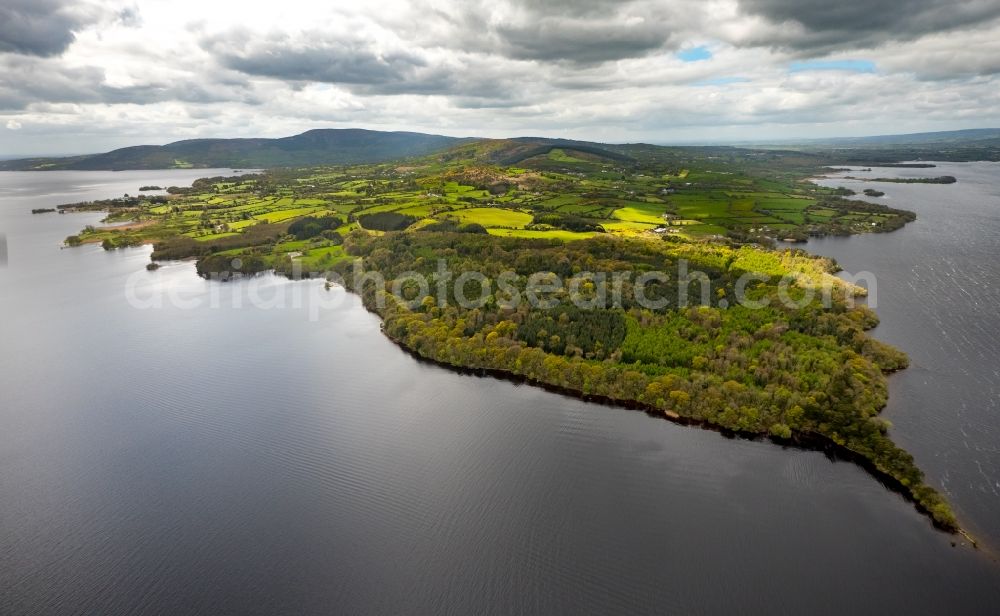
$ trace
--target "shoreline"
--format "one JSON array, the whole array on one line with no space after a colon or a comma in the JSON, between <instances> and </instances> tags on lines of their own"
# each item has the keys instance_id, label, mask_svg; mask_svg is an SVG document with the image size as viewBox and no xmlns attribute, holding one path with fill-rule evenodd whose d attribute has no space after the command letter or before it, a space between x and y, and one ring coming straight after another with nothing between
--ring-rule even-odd
<instances>
[{"instance_id":1,"label":"shoreline","mask_svg":"<svg viewBox=\"0 0 1000 616\"><path fill-rule=\"evenodd\" d=\"M586 394L581 391L556 385L524 376L510 370L491 368L475 368L453 364L422 355L385 331L383 316L367 305L361 295L348 288L342 288L358 297L365 310L379 318L379 329L384 336L401 350L418 361L464 375L482 378L489 378L527 385L549 392L585 402L643 412L649 416L687 427L694 427L718 433L725 438L762 442L766 440L778 446L823 453L830 458L855 464L890 491L899 495L913 506L916 511L928 519L936 530L964 538L972 549L979 551L980 547L975 538L960 526L953 529L942 525L936 521L930 511L914 498L909 489L894 477L878 468L875 463L861 454L820 434L796 432L788 439L781 439L768 434L735 430L701 419L663 411L652 406L635 400L619 399L597 394Z\"/></svg>"},{"instance_id":2,"label":"shoreline","mask_svg":"<svg viewBox=\"0 0 1000 616\"><path fill-rule=\"evenodd\" d=\"M940 497L917 476L910 477L904 472L897 472L892 465L883 460L881 469L870 453L866 455L853 450L847 444L839 445L830 438L813 432L796 432L786 437L787 429L776 438L762 431L747 431L718 424L712 420L682 415L637 400L619 399L600 394L587 393L527 377L515 371L513 366L493 362L490 368L459 365L425 356L410 348L401 340L395 339L387 335L393 342L413 356L440 366L461 372L526 383L550 391L582 400L644 411L649 415L663 418L685 425L693 425L719 432L728 436L756 440L767 438L778 444L820 451L854 462L866 470L884 485L902 495L916 505L917 510L931 518L934 525L944 530L961 534L975 546L975 540L962 530L949 511L941 524L934 518L939 512L937 507L924 505L922 501L926 498L932 501ZM141 228L154 221L125 221L117 229ZM152 237L137 238L140 244L155 243ZM604 394L616 394L615 388L605 388ZM378 310L369 308L366 304L366 309L383 317ZM711 417L711 413L697 413L705 417ZM383 318L381 329L385 332L385 322ZM905 478L896 479L891 472ZM102 231L116 228L102 227ZM482 363L470 360L470 364ZM914 473L920 470L913 466ZM870 410L877 413L875 406ZM450 359L446 354L440 356Z\"/></svg>"}]
</instances>

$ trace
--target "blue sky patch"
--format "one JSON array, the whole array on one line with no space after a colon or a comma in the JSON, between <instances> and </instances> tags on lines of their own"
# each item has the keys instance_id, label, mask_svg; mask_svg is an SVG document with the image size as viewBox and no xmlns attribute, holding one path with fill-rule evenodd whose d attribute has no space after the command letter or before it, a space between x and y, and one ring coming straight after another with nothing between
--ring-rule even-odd
<instances>
[{"instance_id":1,"label":"blue sky patch","mask_svg":"<svg viewBox=\"0 0 1000 616\"><path fill-rule=\"evenodd\" d=\"M816 71L819 70L834 70L864 73L875 73L875 63L869 60L831 60L827 61L817 60L804 61L792 62L789 67L790 72Z\"/></svg>"},{"instance_id":2,"label":"blue sky patch","mask_svg":"<svg viewBox=\"0 0 1000 616\"><path fill-rule=\"evenodd\" d=\"M707 60L714 56L706 46L698 46L677 52L676 56L683 62L693 62Z\"/></svg>"}]
</instances>

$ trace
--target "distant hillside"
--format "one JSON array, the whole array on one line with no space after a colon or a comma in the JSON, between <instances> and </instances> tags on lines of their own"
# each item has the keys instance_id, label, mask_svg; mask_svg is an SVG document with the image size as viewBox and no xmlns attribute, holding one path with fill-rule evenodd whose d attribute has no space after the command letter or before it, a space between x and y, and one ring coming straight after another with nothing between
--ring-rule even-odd
<instances>
[{"instance_id":1,"label":"distant hillside","mask_svg":"<svg viewBox=\"0 0 1000 616\"><path fill-rule=\"evenodd\" d=\"M720 160L744 159L752 153L759 162L779 156L787 166L795 156L803 165L830 164L859 164L868 165L917 160L961 161L978 160L1000 160L1000 129L978 129L916 134L774 142L744 147L712 146L665 147L640 143L609 144L543 137L500 139L459 138L411 132L387 132L358 129L317 129L286 138L202 139L180 141L160 146L147 145L122 148L107 153L69 157L0 160L0 170L112 170L190 168L267 168L376 163L432 155L441 161L505 166L526 165L533 168L574 169L584 163L636 164L638 160L678 166L689 155L711 156Z\"/></svg>"},{"instance_id":2,"label":"distant hillside","mask_svg":"<svg viewBox=\"0 0 1000 616\"><path fill-rule=\"evenodd\" d=\"M507 139L483 139L471 140L441 153L438 158L446 162L464 162L505 166L517 165L529 160L550 154L554 150L564 150L585 156L591 160L624 163L635 162L634 158L620 151L620 146L564 139L537 137L522 137Z\"/></svg>"},{"instance_id":3,"label":"distant hillside","mask_svg":"<svg viewBox=\"0 0 1000 616\"><path fill-rule=\"evenodd\" d=\"M635 162L632 157L610 150L608 145L604 144L562 139L536 138L527 137L508 140L512 147L497 152L493 162L502 166L509 166L534 157L549 154L552 150L559 149L586 154L599 159L621 162Z\"/></svg>"},{"instance_id":4,"label":"distant hillside","mask_svg":"<svg viewBox=\"0 0 1000 616\"><path fill-rule=\"evenodd\" d=\"M911 145L932 144L936 145L947 144L971 144L982 142L1000 143L1000 128L988 128L984 129L969 129L963 130L875 136L861 137L834 138L822 140L810 140L814 143L827 144L845 147L851 145L865 147L874 146Z\"/></svg>"},{"instance_id":5,"label":"distant hillside","mask_svg":"<svg viewBox=\"0 0 1000 616\"><path fill-rule=\"evenodd\" d=\"M951 161L1000 160L1000 129L969 129L963 130L893 135L800 140L755 145L755 147L770 149L777 148L801 151L830 157L835 163L870 165L920 160L931 161Z\"/></svg>"},{"instance_id":6,"label":"distant hillside","mask_svg":"<svg viewBox=\"0 0 1000 616\"><path fill-rule=\"evenodd\" d=\"M379 162L429 154L461 143L466 140L450 137L408 132L387 132L356 129L317 129L289 137L273 139L258 138L240 139L197 139L180 141L160 146L145 145L118 149L107 153L61 158L40 158L0 161L0 170L112 170L221 167L252 168L292 167L325 164L350 164Z\"/></svg>"},{"instance_id":7,"label":"distant hillside","mask_svg":"<svg viewBox=\"0 0 1000 616\"><path fill-rule=\"evenodd\" d=\"M1000 128L983 128L946 131L849 137L804 138L784 140L751 141L741 142L737 145L748 147L763 147L772 148L776 146L813 147L867 148L904 145L911 146L936 146L944 144L987 144L1000 142Z\"/></svg>"}]
</instances>

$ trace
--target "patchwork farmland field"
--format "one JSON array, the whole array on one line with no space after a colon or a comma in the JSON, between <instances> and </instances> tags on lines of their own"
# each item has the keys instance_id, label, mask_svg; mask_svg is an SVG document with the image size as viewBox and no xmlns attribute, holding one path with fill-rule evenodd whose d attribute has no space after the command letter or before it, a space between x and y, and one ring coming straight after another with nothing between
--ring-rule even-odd
<instances>
[{"instance_id":1,"label":"patchwork farmland field","mask_svg":"<svg viewBox=\"0 0 1000 616\"><path fill-rule=\"evenodd\" d=\"M528 147L518 142L484 141L457 147L447 153L409 161L405 166L389 164L285 170L227 178L206 178L162 201L136 201L128 207L111 208L110 220L133 220L144 224L123 229L101 228L83 230L73 241L102 243L109 248L151 241L159 245L156 255L165 257L229 253L249 249L266 266L284 267L291 258L310 263L343 257L336 249L348 233L363 227L368 233L446 231L478 232L502 236L577 241L599 234L660 239L768 244L774 240L816 233L854 233L892 230L904 223L908 214L877 205L843 199L832 192L804 180L816 170L788 169L750 159L723 164L692 149L680 158L668 148L646 150L649 146L623 146L617 151L583 151L568 147ZM508 165L491 162L517 159Z\"/></svg>"}]
</instances>

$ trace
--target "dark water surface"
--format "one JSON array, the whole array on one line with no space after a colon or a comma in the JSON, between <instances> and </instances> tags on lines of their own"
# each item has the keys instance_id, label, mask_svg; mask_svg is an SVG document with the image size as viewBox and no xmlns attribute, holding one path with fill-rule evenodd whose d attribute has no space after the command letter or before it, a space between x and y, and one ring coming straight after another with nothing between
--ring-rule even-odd
<instances>
[{"instance_id":1,"label":"dark water surface","mask_svg":"<svg viewBox=\"0 0 1000 616\"><path fill-rule=\"evenodd\" d=\"M834 257L849 273L871 272L877 282L876 309L882 321L874 335L908 352L912 367L890 378L890 401L884 416L894 423L893 439L912 453L935 485L943 487L965 526L995 550L1000 549L1000 163L963 163L938 163L934 169L878 168L844 174L856 177L912 177L955 176L959 183L946 185L879 183L836 179L822 182L856 189L874 188L885 192L887 196L868 200L915 211L918 220L891 234L811 240L807 247L811 252Z\"/></svg>"},{"instance_id":2,"label":"dark water surface","mask_svg":"<svg viewBox=\"0 0 1000 616\"><path fill-rule=\"evenodd\" d=\"M392 345L353 296L274 278L224 284L199 280L189 262L146 273L148 247L107 253L95 246L59 250L60 241L99 215L30 215L29 208L60 203L80 185L100 186L74 193L113 196L147 183L178 184L204 172L0 174L0 230L8 238L9 264L0 268L0 614L179 614L762 613L992 613L1000 601L1000 567L988 555L961 547L859 468L824 456L677 426L641 413L585 403L509 382L466 376L419 363ZM995 323L939 318L942 326L967 323L930 357L894 338L917 326L921 346L940 331L897 321L937 314L926 304L916 314L893 313L887 284L880 288L881 336L900 344L914 357L915 368L893 379L892 432L953 495L963 516L986 535L996 524L997 502L974 488L997 476L995 398L990 349L961 341L987 336ZM951 390L920 393L922 365L962 375L960 404L937 404ZM136 309L126 298L130 280L137 298L167 291L201 306ZM292 308L294 293L341 300L313 321L306 307ZM286 308L234 308L235 299L284 292ZM970 287L965 304L947 293L928 296L950 310L989 299ZM985 219L968 243L997 237L996 219Z\"/></svg>"}]
</instances>

